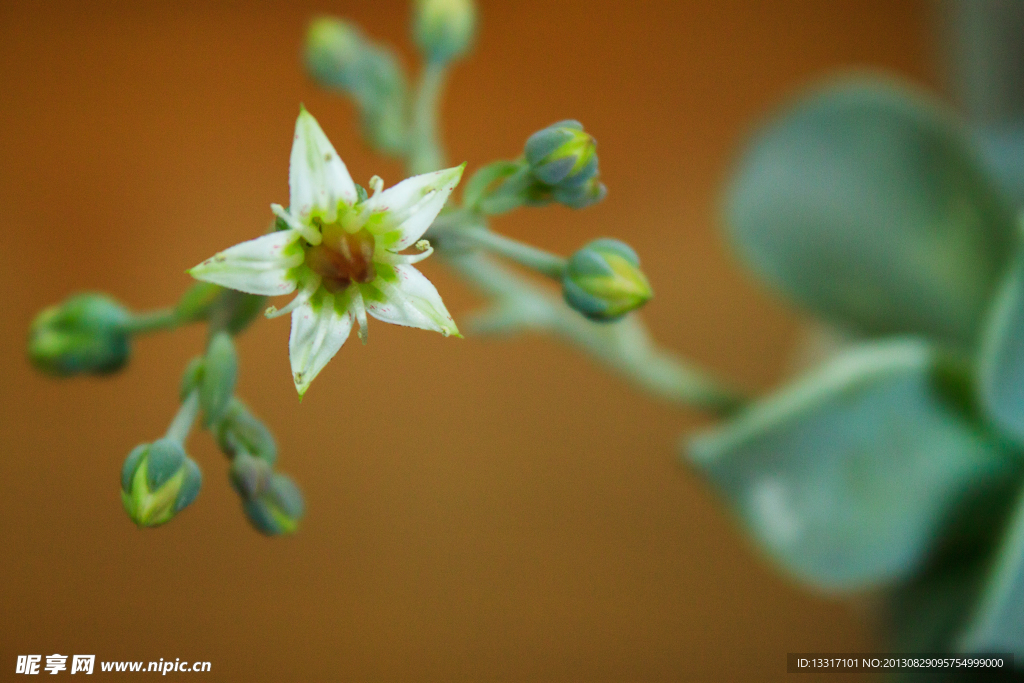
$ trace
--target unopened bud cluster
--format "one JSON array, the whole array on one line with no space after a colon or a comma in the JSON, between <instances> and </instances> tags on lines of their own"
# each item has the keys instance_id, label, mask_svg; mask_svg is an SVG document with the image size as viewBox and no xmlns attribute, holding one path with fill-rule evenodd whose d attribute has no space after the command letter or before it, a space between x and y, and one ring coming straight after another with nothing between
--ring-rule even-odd
<instances>
[{"instance_id":1,"label":"unopened bud cluster","mask_svg":"<svg viewBox=\"0 0 1024 683\"><path fill-rule=\"evenodd\" d=\"M190 361L183 375L180 390L181 407L164 437L135 447L123 463L120 481L122 503L130 519L140 527L154 527L167 523L196 499L204 479L197 464L186 454L185 441L200 413L202 426L212 431L222 451L239 464L232 466L232 480L243 497L244 510L254 527L268 535L294 532L303 510L302 495L288 477L272 472L258 485L240 486L238 475L254 457L272 469L278 451L269 430L234 396L238 374L238 356L232 336L244 330L265 306L265 297L241 293L208 283L200 283L190 288L174 307L138 315L106 295L90 293L77 295L42 311L31 325L27 347L29 359L38 368L52 375L107 374L123 368L129 359L132 336L194 322L208 322L211 331L205 354Z\"/></svg>"},{"instance_id":2,"label":"unopened bud cluster","mask_svg":"<svg viewBox=\"0 0 1024 683\"><path fill-rule=\"evenodd\" d=\"M194 359L186 369L182 381L182 395L194 392L198 395L204 414L203 422L211 431L220 449L231 461L229 476L242 501L243 510L252 526L268 536L294 533L305 510L302 495L292 479L273 470L277 457L277 446L272 434L262 421L255 416L242 401L233 396L237 367L237 359L228 335L220 333L211 339L206 356Z\"/></svg>"}]
</instances>

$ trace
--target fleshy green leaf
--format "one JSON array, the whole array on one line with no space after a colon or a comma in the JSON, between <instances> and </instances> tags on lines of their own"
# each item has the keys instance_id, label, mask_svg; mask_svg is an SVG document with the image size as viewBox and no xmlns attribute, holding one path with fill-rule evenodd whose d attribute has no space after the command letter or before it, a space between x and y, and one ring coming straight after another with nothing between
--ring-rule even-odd
<instances>
[{"instance_id":1,"label":"fleshy green leaf","mask_svg":"<svg viewBox=\"0 0 1024 683\"><path fill-rule=\"evenodd\" d=\"M1018 253L998 292L991 312L983 328L981 350L978 357L978 384L981 401L988 415L1004 430L1019 440L1024 441L1024 253Z\"/></svg>"},{"instance_id":2,"label":"fleshy green leaf","mask_svg":"<svg viewBox=\"0 0 1024 683\"><path fill-rule=\"evenodd\" d=\"M753 405L729 423L689 440L689 458L717 487L765 550L795 576L821 589L843 591L883 584L909 576L923 564L941 531L971 502L1005 479L1017 462L1006 449L956 409L963 388L953 386L928 343L910 339L867 344L843 353L779 393Z\"/></svg>"},{"instance_id":3,"label":"fleshy green leaf","mask_svg":"<svg viewBox=\"0 0 1024 683\"><path fill-rule=\"evenodd\" d=\"M963 346L971 344L1016 238L1012 210L986 174L972 140L961 124L937 103L906 86L888 80L862 77L831 86L807 97L765 126L744 155L726 198L727 224L739 256L772 285L824 318L873 334L920 333Z\"/></svg>"},{"instance_id":4,"label":"fleshy green leaf","mask_svg":"<svg viewBox=\"0 0 1024 683\"><path fill-rule=\"evenodd\" d=\"M1013 652L1017 658L1024 658L1024 497L1021 497L1007 532L988 576L980 602L960 642L960 651L975 652Z\"/></svg>"}]
</instances>

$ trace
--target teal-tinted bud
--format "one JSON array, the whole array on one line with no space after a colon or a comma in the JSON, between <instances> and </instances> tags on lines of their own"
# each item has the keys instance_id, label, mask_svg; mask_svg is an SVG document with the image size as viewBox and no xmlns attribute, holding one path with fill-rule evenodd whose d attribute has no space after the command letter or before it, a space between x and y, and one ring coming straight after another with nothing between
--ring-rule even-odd
<instances>
[{"instance_id":1,"label":"teal-tinted bud","mask_svg":"<svg viewBox=\"0 0 1024 683\"><path fill-rule=\"evenodd\" d=\"M321 17L312 22L306 36L305 61L311 76L325 86L340 91L353 99L359 108L363 134L374 147L386 153L399 154L404 152L407 128L406 108L407 90L404 73L394 53L386 47L367 40L355 26L335 18Z\"/></svg>"},{"instance_id":2,"label":"teal-tinted bud","mask_svg":"<svg viewBox=\"0 0 1024 683\"><path fill-rule=\"evenodd\" d=\"M566 120L554 124L529 136L525 148L525 157L534 176L543 183L553 186L580 186L596 176L598 172L598 160L596 152L596 140L583 130L583 126L578 121Z\"/></svg>"},{"instance_id":3,"label":"teal-tinted bud","mask_svg":"<svg viewBox=\"0 0 1024 683\"><path fill-rule=\"evenodd\" d=\"M169 439L161 439L155 442L138 446L130 453L123 466L121 477L121 495L123 504L130 518L139 526L151 527L164 524L193 501L200 490L202 479L201 473L196 463L186 456L181 444Z\"/></svg>"},{"instance_id":4,"label":"teal-tinted bud","mask_svg":"<svg viewBox=\"0 0 1024 683\"><path fill-rule=\"evenodd\" d=\"M607 194L607 188L597 177L593 177L581 185L559 186L552 187L551 198L555 201L573 209L582 209L593 205L603 200Z\"/></svg>"},{"instance_id":5,"label":"teal-tinted bud","mask_svg":"<svg viewBox=\"0 0 1024 683\"><path fill-rule=\"evenodd\" d=\"M212 309L217 303L224 288L207 282L196 282L186 292L177 303L175 309L175 316L179 323L195 322L207 319Z\"/></svg>"},{"instance_id":6,"label":"teal-tinted bud","mask_svg":"<svg viewBox=\"0 0 1024 683\"><path fill-rule=\"evenodd\" d=\"M364 39L359 29L344 20L328 17L319 17L310 24L306 36L305 59L308 70L314 78L324 83L348 92L354 91L358 86L361 57L365 48Z\"/></svg>"},{"instance_id":7,"label":"teal-tinted bud","mask_svg":"<svg viewBox=\"0 0 1024 683\"><path fill-rule=\"evenodd\" d=\"M204 412L204 425L208 427L220 420L233 396L237 381L238 365L237 355L231 335L224 330L215 334L209 344L204 360L202 377L199 387L200 405Z\"/></svg>"},{"instance_id":8,"label":"teal-tinted bud","mask_svg":"<svg viewBox=\"0 0 1024 683\"><path fill-rule=\"evenodd\" d=\"M213 427L214 435L222 452L229 457L233 458L243 453L253 455L272 465L277 457L277 447L273 436L266 426L248 410L244 403L237 399L232 399L222 417Z\"/></svg>"},{"instance_id":9,"label":"teal-tinted bud","mask_svg":"<svg viewBox=\"0 0 1024 683\"><path fill-rule=\"evenodd\" d=\"M445 63L465 54L472 45L476 30L477 14L475 3L471 0L415 0L413 18L413 38L428 61L439 63Z\"/></svg>"},{"instance_id":10,"label":"teal-tinted bud","mask_svg":"<svg viewBox=\"0 0 1024 683\"><path fill-rule=\"evenodd\" d=\"M304 500L300 490L288 476L273 471L269 464L258 458L242 453L237 456L232 463L230 474L233 485L242 499L243 508L252 526L262 533L269 535L283 535L295 532L305 510Z\"/></svg>"},{"instance_id":11,"label":"teal-tinted bud","mask_svg":"<svg viewBox=\"0 0 1024 683\"><path fill-rule=\"evenodd\" d=\"M572 255L568 260L563 278L563 292L566 302L573 308L592 320L606 322L613 321L645 304L653 295L649 282L639 267L639 258L628 245L613 239L600 239L592 242Z\"/></svg>"},{"instance_id":12,"label":"teal-tinted bud","mask_svg":"<svg viewBox=\"0 0 1024 683\"><path fill-rule=\"evenodd\" d=\"M85 373L102 374L114 372L124 366L130 354L129 334L125 330L131 314L116 301L104 295L88 293L74 296L60 304L46 309L39 314L31 325L28 342L28 354L31 361L38 369L57 376L67 376Z\"/></svg>"},{"instance_id":13,"label":"teal-tinted bud","mask_svg":"<svg viewBox=\"0 0 1024 683\"><path fill-rule=\"evenodd\" d=\"M238 494L245 500L256 498L267 489L273 474L273 467L271 463L243 451L238 453L232 460L229 475L233 486Z\"/></svg>"}]
</instances>

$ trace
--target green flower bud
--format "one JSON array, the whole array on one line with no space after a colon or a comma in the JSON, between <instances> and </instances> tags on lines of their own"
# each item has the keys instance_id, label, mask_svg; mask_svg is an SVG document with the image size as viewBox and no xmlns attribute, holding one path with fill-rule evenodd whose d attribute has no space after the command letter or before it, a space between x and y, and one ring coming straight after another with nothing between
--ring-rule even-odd
<instances>
[{"instance_id":1,"label":"green flower bud","mask_svg":"<svg viewBox=\"0 0 1024 683\"><path fill-rule=\"evenodd\" d=\"M37 316L30 329L27 352L31 361L38 369L57 376L67 376L85 373L102 374L114 372L124 366L130 354L129 335L124 329L131 315L124 307L109 297L99 294L86 293L74 296L60 304L46 309Z\"/></svg>"},{"instance_id":2,"label":"green flower bud","mask_svg":"<svg viewBox=\"0 0 1024 683\"><path fill-rule=\"evenodd\" d=\"M638 255L627 245L615 239L599 239L590 243L569 257L563 278L563 292L566 302L573 308L592 320L606 322L613 321L645 304L653 294L647 279L640 269Z\"/></svg>"},{"instance_id":3,"label":"green flower bud","mask_svg":"<svg viewBox=\"0 0 1024 683\"><path fill-rule=\"evenodd\" d=\"M121 477L121 495L123 504L130 518L139 526L151 527L164 524L193 501L201 488L202 476L196 463L187 457L180 443L169 439L161 439L152 443L138 446L130 453L123 466Z\"/></svg>"},{"instance_id":4,"label":"green flower bud","mask_svg":"<svg viewBox=\"0 0 1024 683\"><path fill-rule=\"evenodd\" d=\"M329 17L319 17L310 24L306 38L305 57L307 68L314 78L333 87L349 92L355 91L359 82L360 61L365 47L363 36L357 28L345 21Z\"/></svg>"},{"instance_id":5,"label":"green flower bud","mask_svg":"<svg viewBox=\"0 0 1024 683\"><path fill-rule=\"evenodd\" d=\"M367 40L355 26L338 19L323 17L313 21L307 33L305 56L307 68L315 80L328 87L343 92L355 101L360 111L363 133L373 147L390 154L400 154L405 150L407 121L406 116L407 87L404 74L397 58L390 49Z\"/></svg>"},{"instance_id":6,"label":"green flower bud","mask_svg":"<svg viewBox=\"0 0 1024 683\"><path fill-rule=\"evenodd\" d=\"M218 421L226 410L233 395L237 380L238 358L231 335L227 332L221 331L214 335L209 344L204 361L202 377L199 387L200 404L204 412L204 424L207 428Z\"/></svg>"},{"instance_id":7,"label":"green flower bud","mask_svg":"<svg viewBox=\"0 0 1024 683\"><path fill-rule=\"evenodd\" d=\"M295 532L305 510L303 497L299 489L288 476L273 472L270 465L264 461L241 452L232 463L230 475L233 484L242 499L243 508L253 527L266 535L283 535Z\"/></svg>"},{"instance_id":8,"label":"green flower bud","mask_svg":"<svg viewBox=\"0 0 1024 683\"><path fill-rule=\"evenodd\" d=\"M582 185L596 176L598 171L598 160L596 152L596 140L583 130L583 126L578 121L566 120L554 124L529 136L525 148L525 156L535 178L548 185L570 187Z\"/></svg>"},{"instance_id":9,"label":"green flower bud","mask_svg":"<svg viewBox=\"0 0 1024 683\"><path fill-rule=\"evenodd\" d=\"M472 45L476 29L477 15L475 3L471 0L416 0L414 4L413 25L413 37L422 52L430 62L445 63L466 53Z\"/></svg>"},{"instance_id":10,"label":"green flower bud","mask_svg":"<svg viewBox=\"0 0 1024 683\"><path fill-rule=\"evenodd\" d=\"M607 194L607 187L595 176L582 184L567 187L557 186L552 189L551 197L557 202L573 209L582 209L593 205L603 200Z\"/></svg>"},{"instance_id":11,"label":"green flower bud","mask_svg":"<svg viewBox=\"0 0 1024 683\"><path fill-rule=\"evenodd\" d=\"M264 424L250 412L243 402L237 399L232 399L222 417L213 427L214 435L222 452L229 457L233 458L243 453L254 455L272 465L277 459L277 447L273 436Z\"/></svg>"},{"instance_id":12,"label":"green flower bud","mask_svg":"<svg viewBox=\"0 0 1024 683\"><path fill-rule=\"evenodd\" d=\"M273 467L271 463L243 451L233 457L229 473L232 485L240 496L245 500L253 499L266 491L273 474Z\"/></svg>"}]
</instances>

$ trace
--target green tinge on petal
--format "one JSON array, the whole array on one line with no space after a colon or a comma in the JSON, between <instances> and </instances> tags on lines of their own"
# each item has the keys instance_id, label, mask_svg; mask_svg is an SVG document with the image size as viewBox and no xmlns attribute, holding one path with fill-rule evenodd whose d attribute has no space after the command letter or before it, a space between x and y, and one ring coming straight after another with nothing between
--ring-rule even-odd
<instances>
[{"instance_id":1,"label":"green tinge on petal","mask_svg":"<svg viewBox=\"0 0 1024 683\"><path fill-rule=\"evenodd\" d=\"M191 276L197 279L251 294L269 296L289 294L296 289L295 269L303 263L304 255L298 240L302 237L296 230L275 232L241 243L219 253L188 271Z\"/></svg>"},{"instance_id":2,"label":"green tinge on petal","mask_svg":"<svg viewBox=\"0 0 1024 683\"><path fill-rule=\"evenodd\" d=\"M341 294L336 302L335 296L321 289L308 301L293 310L289 349L290 361L295 385L300 397L304 395L312 381L334 356L348 338L353 324L352 315L346 308L347 298Z\"/></svg>"},{"instance_id":3,"label":"green tinge on petal","mask_svg":"<svg viewBox=\"0 0 1024 683\"><path fill-rule=\"evenodd\" d=\"M409 247L419 240L436 218L461 178L466 164L409 178L375 195L362 203L361 208L371 215L366 226L388 250L400 251Z\"/></svg>"},{"instance_id":4,"label":"green tinge on petal","mask_svg":"<svg viewBox=\"0 0 1024 683\"><path fill-rule=\"evenodd\" d=\"M378 277L371 283L360 287L366 304L367 312L376 319L394 324L441 332L444 336L461 336L455 323L434 286L415 267L408 265L385 266L381 264L378 268Z\"/></svg>"},{"instance_id":5,"label":"green tinge on petal","mask_svg":"<svg viewBox=\"0 0 1024 683\"><path fill-rule=\"evenodd\" d=\"M295 217L306 218L312 215L319 215L327 222L335 222L339 205L353 206L357 200L357 190L344 164L314 117L303 108L296 122L295 133L290 162L289 180L290 190L290 210Z\"/></svg>"}]
</instances>

